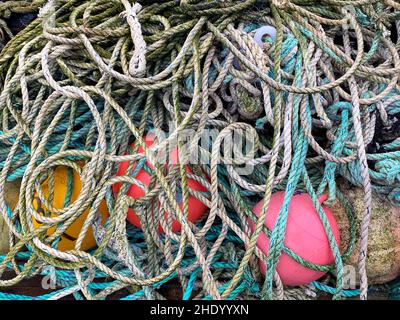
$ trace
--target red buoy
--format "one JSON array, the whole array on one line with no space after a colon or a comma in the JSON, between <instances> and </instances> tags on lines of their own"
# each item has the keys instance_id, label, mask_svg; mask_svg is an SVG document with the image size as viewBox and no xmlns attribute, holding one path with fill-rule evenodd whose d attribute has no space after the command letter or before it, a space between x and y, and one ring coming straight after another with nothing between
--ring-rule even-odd
<instances>
[{"instance_id":1,"label":"red buoy","mask_svg":"<svg viewBox=\"0 0 400 320\"><path fill-rule=\"evenodd\" d=\"M188 215L188 220L193 223L199 221L203 216L208 208L202 201L191 195L189 195L188 204L189 208ZM145 195L144 189L136 185L131 185L126 194L135 199L139 199ZM147 186L150 184L151 177L142 167L134 178L138 180ZM209 191L201 184L192 179L188 178L188 188L194 191L205 192ZM140 229L141 227L140 221L135 212L129 207L127 217L128 221ZM129 164L129 162L127 161L120 164L117 174L119 176L125 175ZM175 165L178 161L178 149L176 148L170 153L170 162ZM144 140L147 146L151 147L155 139L153 135L147 135ZM178 232L181 228L181 224L177 221L173 219L172 226L172 232ZM177 191L176 199L181 209L182 207L182 195ZM117 183L113 185L114 194L120 191L121 183ZM151 170L155 167L147 161L146 164ZM192 171L187 164L186 169L187 173L192 173ZM143 153L143 149L139 146L138 153ZM160 225L158 227L159 232L163 231ZM129 147L134 148L134 143ZM136 164L134 164L132 170L134 170Z\"/></svg>"}]
</instances>

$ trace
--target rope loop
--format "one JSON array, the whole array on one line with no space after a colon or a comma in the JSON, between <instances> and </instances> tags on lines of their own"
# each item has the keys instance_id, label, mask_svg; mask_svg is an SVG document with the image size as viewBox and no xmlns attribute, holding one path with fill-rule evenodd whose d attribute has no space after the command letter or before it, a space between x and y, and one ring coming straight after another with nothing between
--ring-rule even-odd
<instances>
[{"instance_id":1,"label":"rope loop","mask_svg":"<svg viewBox=\"0 0 400 320\"><path fill-rule=\"evenodd\" d=\"M134 46L134 51L129 63L129 74L133 77L144 77L146 70L146 43L143 37L141 25L138 18L138 15L142 8L140 4L136 2L132 5L130 4L128 0L121 0L124 6L126 11L120 14L122 17L126 18L129 25L130 26L131 36Z\"/></svg>"}]
</instances>

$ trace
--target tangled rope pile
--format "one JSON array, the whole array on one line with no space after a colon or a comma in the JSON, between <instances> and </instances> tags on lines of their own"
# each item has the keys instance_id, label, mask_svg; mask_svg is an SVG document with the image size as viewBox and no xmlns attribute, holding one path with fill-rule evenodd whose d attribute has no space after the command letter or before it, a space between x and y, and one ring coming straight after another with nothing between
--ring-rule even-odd
<instances>
[{"instance_id":1,"label":"tangled rope pile","mask_svg":"<svg viewBox=\"0 0 400 320\"><path fill-rule=\"evenodd\" d=\"M10 232L10 251L0 258L0 276L7 270L15 270L14 278L0 280L0 287L10 286L36 274L44 274L54 267L57 290L34 299L57 299L70 295L78 299L104 299L117 292L124 292L123 299L163 299L159 288L168 281L177 279L184 299L289 299L310 298L313 290L328 291L338 298L359 294L367 299L368 281L365 267L372 191L400 206L400 139L396 129L400 126L400 39L400 4L392 0L320 0L140 1L140 5L129 1L81 0L35 2L41 7L39 17L7 43L0 54L0 156L0 210ZM343 290L343 263L354 248L355 233L345 252L340 252L317 197L327 191L330 202L338 198L347 204L336 184L339 175L365 190L365 209L360 236L361 244L359 264L360 290ZM305 260L284 245L288 208L291 197L298 190L306 191L311 197L324 225L335 260L333 265L315 265ZM64 208L54 208L52 217L42 216L33 204L36 194L49 209L52 202L41 192L41 184L48 178L50 199L54 196L53 172L60 166L68 167L69 177L78 172L83 190L75 201L66 200ZM283 251L312 270L335 271L336 277L296 288L285 288L275 268ZM180 152L179 164L160 166L144 141L145 134L152 131L166 131L168 123L173 125L168 137L156 146L159 150L176 140L180 151L184 134L190 131L191 141L188 153ZM250 133L254 140L249 152L226 163L219 151L233 132L241 134ZM86 209L87 215L73 250L61 251L56 248L61 235ZM285 199L274 229L266 230L264 222L271 194L278 190L285 190ZM188 195L201 200L209 209L203 220L194 224L188 220ZM4 197L6 182L21 179L18 205L12 209ZM269 233L269 255L264 255L255 244L261 232ZM146 195L136 200L125 194L132 183L146 189ZM92 229L98 246L90 251L81 250L84 238ZM140 168L145 166L152 178L148 188L134 178ZM126 214L129 207L139 214L141 230L126 223ZM264 26L272 26L277 32L257 43L253 36ZM196 151L209 162L190 164L191 172L186 171L186 158ZM199 143L204 130L217 130L217 135L207 146ZM131 174L116 175L119 164L130 161ZM194 191L188 187L188 180L195 180L206 188L207 192ZM250 209L263 198L265 203L258 219ZM102 222L99 208L105 201L110 217ZM257 259L263 259L268 268L265 278L260 273ZM0 293L0 298L28 299L30 297ZM181 232L172 232L172 219L179 220ZM241 174L243 165L251 167L251 174ZM114 193L112 186L122 182L121 191ZM254 232L249 228L248 218L256 222ZM176 199L177 188L181 192L182 206ZM40 228L34 225L33 220L40 221ZM132 142L136 147L126 153ZM69 194L73 185L68 178Z\"/></svg>"}]
</instances>

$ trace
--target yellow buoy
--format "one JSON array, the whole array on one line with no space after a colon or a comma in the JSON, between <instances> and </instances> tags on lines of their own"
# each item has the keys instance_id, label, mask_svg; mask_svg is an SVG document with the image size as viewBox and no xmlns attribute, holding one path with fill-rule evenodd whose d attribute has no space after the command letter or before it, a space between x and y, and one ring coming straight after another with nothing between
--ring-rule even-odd
<instances>
[{"instance_id":1,"label":"yellow buoy","mask_svg":"<svg viewBox=\"0 0 400 320\"><path fill-rule=\"evenodd\" d=\"M60 166L55 169L53 176L54 178L54 192L52 204L53 208L57 209L61 209L65 207L65 201L67 194L68 182L68 167ZM89 213L89 208L88 208L67 228L61 236L57 248L61 251L73 250L77 239L85 221ZM73 171L72 189L70 199L70 205L78 198L82 188L82 183L79 174L75 171ZM81 250L88 250L94 247L96 243L93 233L92 227L90 226L82 243ZM33 205L35 209L39 214L54 217L58 215L54 213L49 213L47 209L40 200L38 194L35 194ZM98 209L102 216L103 224L108 216L108 212L105 201L102 201ZM48 178L40 186L46 200L49 196ZM57 227L52 227L47 230L47 236L53 235ZM33 220L34 226L38 228L41 224L34 219Z\"/></svg>"}]
</instances>

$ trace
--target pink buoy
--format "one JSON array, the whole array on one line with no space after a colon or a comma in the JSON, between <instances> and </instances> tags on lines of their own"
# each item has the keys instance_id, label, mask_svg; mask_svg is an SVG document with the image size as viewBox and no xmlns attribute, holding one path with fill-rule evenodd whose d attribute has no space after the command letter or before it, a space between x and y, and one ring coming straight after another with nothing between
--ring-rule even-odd
<instances>
[{"instance_id":1,"label":"pink buoy","mask_svg":"<svg viewBox=\"0 0 400 320\"><path fill-rule=\"evenodd\" d=\"M293 196L290 202L284 244L302 258L312 263L322 265L328 265L333 263L334 259L325 230L322 223L309 195L306 193L298 193ZM296 286L307 284L322 277L327 272L316 271L303 266L288 255L284 251L281 255L276 269L285 285ZM284 199L285 192L276 192L271 197L270 204L265 221L265 225L272 231L274 226ZM332 213L326 206L322 206L331 227L334 237L338 246L340 245L340 236L338 226ZM267 255L269 247L269 237L262 231L257 241L257 245L262 252ZM263 203L263 199L254 207L253 212L258 216L260 215ZM260 269L264 275L266 272L266 266L264 262L260 260ZM318 200L321 204L327 199L327 195L322 195ZM255 223L249 219L249 224L252 231L254 231Z\"/></svg>"}]
</instances>

